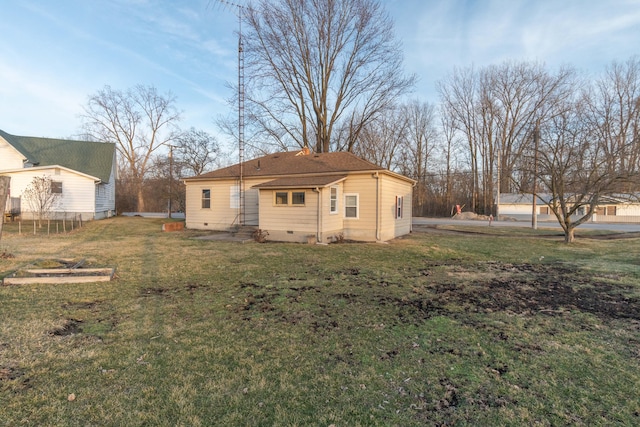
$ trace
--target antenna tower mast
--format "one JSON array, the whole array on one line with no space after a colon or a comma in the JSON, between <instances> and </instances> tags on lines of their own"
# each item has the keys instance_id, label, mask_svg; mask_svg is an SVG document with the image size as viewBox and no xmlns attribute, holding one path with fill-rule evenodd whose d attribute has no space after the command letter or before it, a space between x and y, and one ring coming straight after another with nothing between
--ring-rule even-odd
<instances>
[{"instance_id":1,"label":"antenna tower mast","mask_svg":"<svg viewBox=\"0 0 640 427\"><path fill-rule=\"evenodd\" d=\"M244 128L245 106L244 66L244 48L242 34L242 17L246 6L225 0L218 0L221 4L237 9L238 23L238 138L239 160L238 207L238 221L241 226L245 224L245 197L243 173L244 164Z\"/></svg>"}]
</instances>

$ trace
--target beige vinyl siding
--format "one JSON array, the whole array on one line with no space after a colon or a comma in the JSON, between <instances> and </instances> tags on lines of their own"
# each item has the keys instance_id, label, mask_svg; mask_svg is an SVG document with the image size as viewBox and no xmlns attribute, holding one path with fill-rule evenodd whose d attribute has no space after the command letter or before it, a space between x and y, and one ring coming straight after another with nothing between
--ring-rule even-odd
<instances>
[{"instance_id":1,"label":"beige vinyl siding","mask_svg":"<svg viewBox=\"0 0 640 427\"><path fill-rule=\"evenodd\" d=\"M412 206L412 184L388 175L380 174L381 186L381 200L380 223L380 238L385 241L409 233L411 230L412 214L411 210ZM402 218L396 218L396 197L403 197L403 214Z\"/></svg>"},{"instance_id":2,"label":"beige vinyl siding","mask_svg":"<svg viewBox=\"0 0 640 427\"><path fill-rule=\"evenodd\" d=\"M237 202L232 204L231 198L232 188L237 188L238 180L234 179L199 181L190 181L186 183L186 227L193 229L214 230L225 231L238 224L238 213ZM257 226L258 192L252 186L269 180L267 179L248 179L244 181L245 191L245 224ZM202 189L211 189L211 201L210 208L202 208Z\"/></svg>"},{"instance_id":3,"label":"beige vinyl siding","mask_svg":"<svg viewBox=\"0 0 640 427\"><path fill-rule=\"evenodd\" d=\"M617 205L617 210L616 214L619 216L640 216L640 204L634 203L630 203L628 204L621 204Z\"/></svg>"},{"instance_id":4,"label":"beige vinyl siding","mask_svg":"<svg viewBox=\"0 0 640 427\"><path fill-rule=\"evenodd\" d=\"M331 187L321 189L321 201L322 205L321 210L321 229L320 236L318 236L318 241L326 243L333 241L341 234L344 234L344 203L343 199L344 195L342 182L340 184L333 186L337 188L337 211L334 215L330 211L330 207Z\"/></svg>"},{"instance_id":5,"label":"beige vinyl siding","mask_svg":"<svg viewBox=\"0 0 640 427\"><path fill-rule=\"evenodd\" d=\"M369 173L366 174L350 175L344 182L343 191L339 199L339 210L340 214L344 219L344 238L363 241L376 241L376 179ZM358 218L345 218L345 194L358 194Z\"/></svg>"},{"instance_id":6,"label":"beige vinyl siding","mask_svg":"<svg viewBox=\"0 0 640 427\"><path fill-rule=\"evenodd\" d=\"M318 224L317 224L318 194L310 189L297 189L278 190L278 191L299 192L305 192L305 206L292 205L282 206L274 204L274 194L276 190L266 189L260 190L259 220L261 229L269 233L268 239L281 241L306 242L309 236L316 236Z\"/></svg>"}]
</instances>

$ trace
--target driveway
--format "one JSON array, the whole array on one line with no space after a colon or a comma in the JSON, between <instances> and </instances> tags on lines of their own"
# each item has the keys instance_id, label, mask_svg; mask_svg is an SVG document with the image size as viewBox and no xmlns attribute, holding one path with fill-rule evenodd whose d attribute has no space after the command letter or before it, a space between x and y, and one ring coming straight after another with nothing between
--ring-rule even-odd
<instances>
[{"instance_id":1,"label":"driveway","mask_svg":"<svg viewBox=\"0 0 640 427\"><path fill-rule=\"evenodd\" d=\"M487 226L490 224L485 220L457 220L449 218L437 218L413 217L413 223L415 226L454 225L477 226ZM577 229L607 230L619 233L630 232L640 232L640 224L636 223L610 223L596 222L594 223L587 223L580 225ZM531 221L499 221L493 220L491 227L517 227L532 228ZM552 228L562 230L558 222L538 222L538 228Z\"/></svg>"}]
</instances>

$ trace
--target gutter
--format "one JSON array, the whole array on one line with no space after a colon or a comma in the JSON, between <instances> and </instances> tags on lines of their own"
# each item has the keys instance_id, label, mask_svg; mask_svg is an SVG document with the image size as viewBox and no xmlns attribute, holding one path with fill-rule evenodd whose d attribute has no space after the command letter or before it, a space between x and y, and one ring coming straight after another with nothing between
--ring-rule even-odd
<instances>
[{"instance_id":1,"label":"gutter","mask_svg":"<svg viewBox=\"0 0 640 427\"><path fill-rule=\"evenodd\" d=\"M317 193L317 202L316 235L316 242L318 243L322 243L321 234L322 209L321 208L321 192L319 187L316 187L312 190Z\"/></svg>"},{"instance_id":2,"label":"gutter","mask_svg":"<svg viewBox=\"0 0 640 427\"><path fill-rule=\"evenodd\" d=\"M381 240L380 235L380 181L379 172L372 173L372 177L376 179L376 216L375 214L376 220L376 240L379 241Z\"/></svg>"}]
</instances>

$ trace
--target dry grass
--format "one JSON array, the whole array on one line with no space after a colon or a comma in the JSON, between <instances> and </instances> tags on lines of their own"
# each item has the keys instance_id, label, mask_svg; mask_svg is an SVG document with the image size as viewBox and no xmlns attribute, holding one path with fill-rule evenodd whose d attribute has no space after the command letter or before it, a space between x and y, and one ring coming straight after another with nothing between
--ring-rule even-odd
<instances>
[{"instance_id":1,"label":"dry grass","mask_svg":"<svg viewBox=\"0 0 640 427\"><path fill-rule=\"evenodd\" d=\"M101 284L12 286L0 288L0 422L9 425L318 425L322 426L393 425L634 425L640 421L637 386L640 382L640 251L638 241L581 241L570 247L556 240L523 235L510 237L419 234L387 244L344 244L325 246L288 244L243 244L194 240L195 232L160 233L160 221L135 218L118 218L90 223L73 233L51 237L4 235L0 250L15 257L0 259L0 277L25 264L56 257L92 259L92 264L117 267L117 280Z\"/></svg>"}]
</instances>

